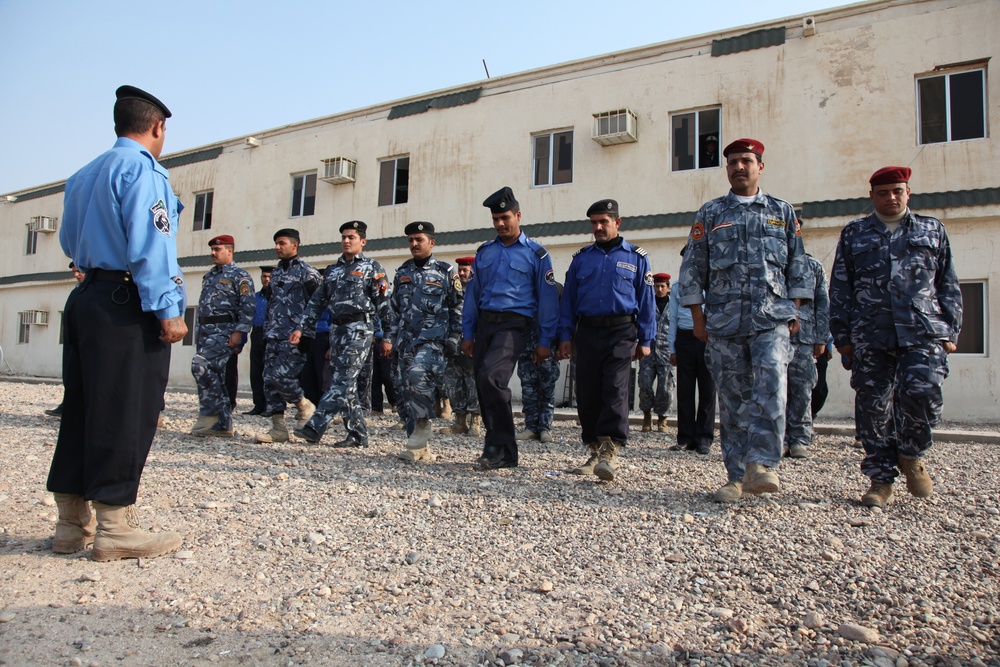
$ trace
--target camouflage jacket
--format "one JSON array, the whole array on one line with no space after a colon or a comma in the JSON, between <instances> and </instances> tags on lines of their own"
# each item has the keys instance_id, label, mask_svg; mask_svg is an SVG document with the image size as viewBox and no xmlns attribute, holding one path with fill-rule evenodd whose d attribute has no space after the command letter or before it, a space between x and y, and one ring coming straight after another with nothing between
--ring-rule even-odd
<instances>
[{"instance_id":1,"label":"camouflage jacket","mask_svg":"<svg viewBox=\"0 0 1000 667\"><path fill-rule=\"evenodd\" d=\"M907 212L892 235L874 213L850 222L841 232L830 282L830 327L836 346L861 343L877 349L884 349L925 344L934 340L957 342L962 323L963 303L947 234L940 220Z\"/></svg>"},{"instance_id":2,"label":"camouflage jacket","mask_svg":"<svg viewBox=\"0 0 1000 667\"><path fill-rule=\"evenodd\" d=\"M456 269L448 263L430 256L423 267L418 267L412 258L403 263L396 272L391 299L392 311L389 339L401 353L423 342L433 341L443 344L450 339L456 347L462 339L462 308L464 300L464 291Z\"/></svg>"},{"instance_id":3,"label":"camouflage jacket","mask_svg":"<svg viewBox=\"0 0 1000 667\"><path fill-rule=\"evenodd\" d=\"M299 321L298 329L306 336L313 336L318 321L324 309L328 309L332 315L331 329L340 324L337 320L369 321L380 320L383 331L387 331L390 323L389 284L384 270L380 263L362 253L347 261L343 255L325 270L321 286L313 294Z\"/></svg>"},{"instance_id":4,"label":"camouflage jacket","mask_svg":"<svg viewBox=\"0 0 1000 667\"><path fill-rule=\"evenodd\" d=\"M321 276L314 267L296 257L289 260L281 260L271 274L270 291L265 327L265 338L270 339L287 339L300 320L307 304L321 282Z\"/></svg>"},{"instance_id":5,"label":"camouflage jacket","mask_svg":"<svg viewBox=\"0 0 1000 667\"><path fill-rule=\"evenodd\" d=\"M670 308L669 301L664 306L662 311L657 312L656 319L656 336L651 347L651 353L649 359L654 363L660 366L664 366L669 365L669 360L670 354L668 341L669 333Z\"/></svg>"},{"instance_id":6,"label":"camouflage jacket","mask_svg":"<svg viewBox=\"0 0 1000 667\"><path fill-rule=\"evenodd\" d=\"M253 280L247 272L232 262L221 266L215 266L204 275L198 307L198 334L223 334L228 335L234 332L250 332L256 304Z\"/></svg>"},{"instance_id":7,"label":"camouflage jacket","mask_svg":"<svg viewBox=\"0 0 1000 667\"><path fill-rule=\"evenodd\" d=\"M812 301L803 304L799 311L800 331L791 337L792 343L807 344L811 345L828 343L829 334L829 299L827 289L827 282L822 264L808 253L806 256L808 271L815 286Z\"/></svg>"},{"instance_id":8,"label":"camouflage jacket","mask_svg":"<svg viewBox=\"0 0 1000 667\"><path fill-rule=\"evenodd\" d=\"M798 317L793 299L811 300L814 291L806 273L805 254L794 210L790 204L759 191L754 200L747 204L742 203L732 192L704 204L695 217L679 274L681 307L704 303L708 334L719 337L742 335L767 330Z\"/></svg>"}]
</instances>

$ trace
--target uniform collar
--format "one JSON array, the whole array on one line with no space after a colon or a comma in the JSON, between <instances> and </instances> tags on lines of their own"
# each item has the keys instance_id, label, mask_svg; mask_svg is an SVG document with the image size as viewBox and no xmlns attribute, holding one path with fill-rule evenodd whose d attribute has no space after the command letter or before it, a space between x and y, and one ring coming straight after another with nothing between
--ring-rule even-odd
<instances>
[{"instance_id":1,"label":"uniform collar","mask_svg":"<svg viewBox=\"0 0 1000 667\"><path fill-rule=\"evenodd\" d=\"M161 166L154 156L153 156L146 147L132 139L125 137L118 137L113 148L126 148L136 150L149 158L152 164L154 170L168 177L168 171Z\"/></svg>"},{"instance_id":2,"label":"uniform collar","mask_svg":"<svg viewBox=\"0 0 1000 667\"><path fill-rule=\"evenodd\" d=\"M297 255L294 257L286 260L286 259L279 260L278 265L281 269L287 270L291 266L299 262L298 256Z\"/></svg>"},{"instance_id":3,"label":"uniform collar","mask_svg":"<svg viewBox=\"0 0 1000 667\"><path fill-rule=\"evenodd\" d=\"M342 253L337 262L339 264L347 264L356 262L366 258L365 257L363 252L355 256L349 260L345 260L345 255Z\"/></svg>"},{"instance_id":4,"label":"uniform collar","mask_svg":"<svg viewBox=\"0 0 1000 667\"><path fill-rule=\"evenodd\" d=\"M520 244L526 246L528 245L527 238L526 234L521 230L519 235L515 242ZM501 239L498 234L494 240L502 246L506 247L502 239Z\"/></svg>"},{"instance_id":5,"label":"uniform collar","mask_svg":"<svg viewBox=\"0 0 1000 667\"><path fill-rule=\"evenodd\" d=\"M743 204L731 190L726 194L725 198L729 206L737 206ZM758 187L758 191L754 196L753 200L749 204L763 203L766 196L762 188Z\"/></svg>"}]
</instances>

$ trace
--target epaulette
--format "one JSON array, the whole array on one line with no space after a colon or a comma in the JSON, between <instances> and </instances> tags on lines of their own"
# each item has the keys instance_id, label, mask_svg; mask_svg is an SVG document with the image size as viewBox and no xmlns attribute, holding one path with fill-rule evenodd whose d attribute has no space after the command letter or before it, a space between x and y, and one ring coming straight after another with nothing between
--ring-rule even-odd
<instances>
[{"instance_id":1,"label":"epaulette","mask_svg":"<svg viewBox=\"0 0 1000 667\"><path fill-rule=\"evenodd\" d=\"M593 247L588 245L581 248L574 253L572 257L575 257L580 254L587 250L588 248Z\"/></svg>"},{"instance_id":2,"label":"epaulette","mask_svg":"<svg viewBox=\"0 0 1000 667\"><path fill-rule=\"evenodd\" d=\"M539 247L535 249L535 253L538 258L542 259L548 255L547 250L543 246L539 246Z\"/></svg>"},{"instance_id":3,"label":"epaulette","mask_svg":"<svg viewBox=\"0 0 1000 667\"><path fill-rule=\"evenodd\" d=\"M486 247L493 243L493 240L483 242L477 249L476 252L477 254Z\"/></svg>"},{"instance_id":4,"label":"epaulette","mask_svg":"<svg viewBox=\"0 0 1000 667\"><path fill-rule=\"evenodd\" d=\"M643 257L647 257L648 256L648 252L644 249L641 247L637 246L633 246L633 251L637 254Z\"/></svg>"}]
</instances>

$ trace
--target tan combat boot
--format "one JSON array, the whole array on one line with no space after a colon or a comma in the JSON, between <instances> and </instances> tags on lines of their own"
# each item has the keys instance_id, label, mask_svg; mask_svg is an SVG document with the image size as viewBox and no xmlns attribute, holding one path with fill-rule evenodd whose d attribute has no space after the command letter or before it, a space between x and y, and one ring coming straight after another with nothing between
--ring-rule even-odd
<instances>
[{"instance_id":1,"label":"tan combat boot","mask_svg":"<svg viewBox=\"0 0 1000 667\"><path fill-rule=\"evenodd\" d=\"M715 502L728 503L732 503L736 502L742 497L743 489L743 483L738 481L731 481L716 491L714 498Z\"/></svg>"},{"instance_id":2,"label":"tan combat boot","mask_svg":"<svg viewBox=\"0 0 1000 667\"><path fill-rule=\"evenodd\" d=\"M314 404L307 398L303 396L294 405L297 411L296 418L296 426L300 428L304 427L309 420L313 415L316 409Z\"/></svg>"},{"instance_id":3,"label":"tan combat boot","mask_svg":"<svg viewBox=\"0 0 1000 667\"><path fill-rule=\"evenodd\" d=\"M75 494L53 493L58 511L58 519L52 548L55 553L66 554L75 553L93 545L97 523L89 503L82 496Z\"/></svg>"},{"instance_id":4,"label":"tan combat boot","mask_svg":"<svg viewBox=\"0 0 1000 667\"><path fill-rule=\"evenodd\" d=\"M464 434L469 431L469 427L466 422L467 413L461 412L455 412L453 425L446 430L446 432L453 435Z\"/></svg>"},{"instance_id":5,"label":"tan combat boot","mask_svg":"<svg viewBox=\"0 0 1000 667\"><path fill-rule=\"evenodd\" d=\"M288 441L289 437L288 431L285 422L283 413L279 413L271 416L272 422L272 427L267 433L257 436L256 441L262 443L284 442Z\"/></svg>"},{"instance_id":6,"label":"tan combat boot","mask_svg":"<svg viewBox=\"0 0 1000 667\"><path fill-rule=\"evenodd\" d=\"M98 525L91 557L96 561L104 562L129 558L154 558L177 550L182 542L181 534L173 532L149 533L139 530L139 519L134 505L124 506L109 505L94 501L93 506L96 511Z\"/></svg>"},{"instance_id":7,"label":"tan combat boot","mask_svg":"<svg viewBox=\"0 0 1000 667\"><path fill-rule=\"evenodd\" d=\"M773 493L780 491L780 482L778 476L773 470L762 464L755 462L747 463L742 486L743 493L750 494Z\"/></svg>"},{"instance_id":8,"label":"tan combat boot","mask_svg":"<svg viewBox=\"0 0 1000 667\"><path fill-rule=\"evenodd\" d=\"M218 420L218 415L199 415L190 432L191 435L200 436L206 436Z\"/></svg>"},{"instance_id":9,"label":"tan combat boot","mask_svg":"<svg viewBox=\"0 0 1000 667\"><path fill-rule=\"evenodd\" d=\"M933 484L922 458L908 457L899 454L898 460L900 469L906 479L907 490L915 497L922 498L930 496L933 491Z\"/></svg>"},{"instance_id":10,"label":"tan combat boot","mask_svg":"<svg viewBox=\"0 0 1000 667\"><path fill-rule=\"evenodd\" d=\"M641 432L651 432L652 428L652 418L650 409L643 412L643 420L641 430Z\"/></svg>"},{"instance_id":11,"label":"tan combat boot","mask_svg":"<svg viewBox=\"0 0 1000 667\"><path fill-rule=\"evenodd\" d=\"M433 461L436 457L430 452L429 441L432 431L430 420L425 418L416 420L413 432L409 437L406 444L406 449L397 456L404 461Z\"/></svg>"},{"instance_id":12,"label":"tan combat boot","mask_svg":"<svg viewBox=\"0 0 1000 667\"><path fill-rule=\"evenodd\" d=\"M569 474L580 475L589 475L594 473L594 469L599 459L599 448L597 442L585 444L589 452L589 457L585 463L578 467L568 470Z\"/></svg>"},{"instance_id":13,"label":"tan combat boot","mask_svg":"<svg viewBox=\"0 0 1000 667\"><path fill-rule=\"evenodd\" d=\"M450 403L450 399L444 398L442 401L442 407L440 415L441 419L450 419L453 417L453 413L452 408Z\"/></svg>"},{"instance_id":14,"label":"tan combat boot","mask_svg":"<svg viewBox=\"0 0 1000 667\"><path fill-rule=\"evenodd\" d=\"M615 462L617 455L618 446L610 437L604 436L598 437L599 447L598 455L599 459L597 464L594 468L594 474L603 481L614 481L616 474Z\"/></svg>"},{"instance_id":15,"label":"tan combat boot","mask_svg":"<svg viewBox=\"0 0 1000 667\"><path fill-rule=\"evenodd\" d=\"M861 501L862 505L869 507L875 507L884 508L893 495L893 487L891 483L872 480L870 487L866 493L862 496Z\"/></svg>"},{"instance_id":16,"label":"tan combat boot","mask_svg":"<svg viewBox=\"0 0 1000 667\"><path fill-rule=\"evenodd\" d=\"M475 437L479 437L482 435L480 414L476 413L472 413L469 415L468 426L468 434Z\"/></svg>"},{"instance_id":17,"label":"tan combat boot","mask_svg":"<svg viewBox=\"0 0 1000 667\"><path fill-rule=\"evenodd\" d=\"M515 434L515 440L534 440L538 439L538 434L526 428L521 431Z\"/></svg>"},{"instance_id":18,"label":"tan combat boot","mask_svg":"<svg viewBox=\"0 0 1000 667\"><path fill-rule=\"evenodd\" d=\"M664 414L658 417L656 428L657 432L661 433L665 433L667 430L667 418Z\"/></svg>"}]
</instances>

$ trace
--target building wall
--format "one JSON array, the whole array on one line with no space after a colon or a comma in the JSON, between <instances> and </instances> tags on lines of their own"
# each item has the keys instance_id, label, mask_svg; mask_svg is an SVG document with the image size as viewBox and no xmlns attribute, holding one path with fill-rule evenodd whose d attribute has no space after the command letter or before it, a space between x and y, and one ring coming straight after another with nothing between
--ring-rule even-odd
<instances>
[{"instance_id":1,"label":"building wall","mask_svg":"<svg viewBox=\"0 0 1000 667\"><path fill-rule=\"evenodd\" d=\"M221 142L219 157L171 168L171 184L186 205L178 235L178 255L186 259L185 274L192 305L208 262L207 240L218 233L233 233L247 268L271 261L271 234L280 227L298 227L304 240L303 255L320 268L335 260L337 247L315 248L339 240L338 224L355 217L368 221L370 239L399 239L371 253L391 270L407 257L401 229L411 220L429 220L453 238L440 246L438 255L448 260L472 252L489 232L489 217L480 201L501 185L511 185L522 205L525 225L541 225L536 235L552 253L557 275L563 275L574 252L590 240L584 213L591 201L611 195L622 203L625 236L649 249L654 269L676 274L691 215L684 215L729 189L723 168L671 172L671 113L721 106L721 145L745 135L765 142L763 189L796 204L865 198L869 173L883 164L911 165L913 193L936 193L998 188L1000 180L986 165L994 163L997 146L988 129L986 139L918 146L915 77L945 65L987 60L999 54L993 27L1000 24L1000 3L988 0L887 1L845 6L815 15L816 35L804 35L799 17L605 55L481 82L482 94L474 103L387 120L392 103L260 132L260 147L250 147L240 138ZM29 276L32 281L0 281L0 344L17 373L59 375L58 312L71 284L56 234L42 236L36 256L24 256L24 224L34 215L61 215L61 193L0 206L0 237L12 250L0 276ZM943 219L950 233L961 280L985 280L990 314L1000 306L990 287L998 275L993 258L1000 204L986 204L920 211ZM996 336L987 325L987 354L952 356L952 377L946 384L946 418L998 421ZM573 184L532 188L532 133L574 129ZM315 215L290 218L291 175L322 168L321 159L342 156L358 160L356 184L317 183ZM627 107L638 115L638 142L605 148L590 139L594 113ZM863 202L844 216L806 218L804 232L806 247L829 271L840 228L865 209ZM410 158L409 202L398 206L377 207L379 159L404 155ZM785 44L712 57L712 40L780 26L787 27ZM853 398L846 372L831 364L828 415L849 416ZM33 328L30 344L17 346L17 312L29 308L50 310L53 325ZM213 229L192 232L194 193L214 190ZM174 346L171 383L192 384L188 366L194 347ZM987 124L998 117L1000 92L987 70Z\"/></svg>"}]
</instances>

